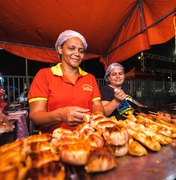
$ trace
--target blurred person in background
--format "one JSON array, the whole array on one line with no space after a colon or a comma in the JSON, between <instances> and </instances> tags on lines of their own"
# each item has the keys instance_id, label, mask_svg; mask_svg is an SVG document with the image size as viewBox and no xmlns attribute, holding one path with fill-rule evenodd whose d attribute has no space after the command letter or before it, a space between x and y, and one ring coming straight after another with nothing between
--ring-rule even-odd
<instances>
[{"instance_id":1,"label":"blurred person in background","mask_svg":"<svg viewBox=\"0 0 176 180\"><path fill-rule=\"evenodd\" d=\"M7 108L8 104L4 99L5 91L1 85L0 86L0 113L3 114L7 114Z\"/></svg>"}]
</instances>

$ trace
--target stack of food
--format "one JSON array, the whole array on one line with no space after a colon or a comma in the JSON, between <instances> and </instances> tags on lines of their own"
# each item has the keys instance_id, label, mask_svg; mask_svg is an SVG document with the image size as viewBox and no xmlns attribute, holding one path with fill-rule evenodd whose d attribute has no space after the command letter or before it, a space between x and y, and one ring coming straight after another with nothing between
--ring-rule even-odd
<instances>
[{"instance_id":1,"label":"stack of food","mask_svg":"<svg viewBox=\"0 0 176 180\"><path fill-rule=\"evenodd\" d=\"M0 134L2 134L6 132L10 132L14 130L15 126L14 127L13 121L8 120L6 115L2 113L0 115Z\"/></svg>"},{"instance_id":2,"label":"stack of food","mask_svg":"<svg viewBox=\"0 0 176 180\"><path fill-rule=\"evenodd\" d=\"M61 163L60 161L60 157L55 146L54 147L52 141L51 143L52 138L51 134L42 134L38 135L34 135L24 139L16 140L15 142L1 146L0 149L0 156L1 160L0 169L0 177L3 179L8 179L12 180L19 179L19 180L24 179L50 179L54 178L59 179L64 179L65 174L64 167Z\"/></svg>"},{"instance_id":3,"label":"stack of food","mask_svg":"<svg viewBox=\"0 0 176 180\"><path fill-rule=\"evenodd\" d=\"M71 131L66 129L60 128L54 130L52 134L41 134L29 136L28 138L17 140L15 142L1 146L0 151L1 164L0 165L0 176L4 179L61 179L65 179L67 173L66 170L66 165L73 166L80 166L84 168L85 172L90 173L107 171L113 169L117 166L117 157L123 156L127 154L135 156L142 156L147 154L149 150L155 152L160 151L163 145L166 145L172 143L172 139L176 138L176 129L174 121L170 122L166 121L159 116L159 113L155 115L151 115L140 113L136 116L132 114L128 115L126 121L118 120L114 117L108 118L99 114L89 114L84 117L84 123L77 126L75 130Z\"/></svg>"}]
</instances>

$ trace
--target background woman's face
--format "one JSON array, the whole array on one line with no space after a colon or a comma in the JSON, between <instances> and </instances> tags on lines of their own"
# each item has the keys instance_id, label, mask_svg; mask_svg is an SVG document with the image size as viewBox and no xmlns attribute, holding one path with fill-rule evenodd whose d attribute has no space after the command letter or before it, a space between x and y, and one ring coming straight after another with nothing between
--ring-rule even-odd
<instances>
[{"instance_id":1,"label":"background woman's face","mask_svg":"<svg viewBox=\"0 0 176 180\"><path fill-rule=\"evenodd\" d=\"M78 37L74 37L69 39L64 42L63 47L58 48L59 54L63 55L62 56L62 61L63 61L69 65L73 67L78 67L82 61L84 57L84 50L85 52L84 47L82 41Z\"/></svg>"},{"instance_id":2,"label":"background woman's face","mask_svg":"<svg viewBox=\"0 0 176 180\"><path fill-rule=\"evenodd\" d=\"M115 66L112 70L109 76L109 80L111 85L118 86L122 86L123 84L125 79L125 75L123 69L119 66Z\"/></svg>"}]
</instances>

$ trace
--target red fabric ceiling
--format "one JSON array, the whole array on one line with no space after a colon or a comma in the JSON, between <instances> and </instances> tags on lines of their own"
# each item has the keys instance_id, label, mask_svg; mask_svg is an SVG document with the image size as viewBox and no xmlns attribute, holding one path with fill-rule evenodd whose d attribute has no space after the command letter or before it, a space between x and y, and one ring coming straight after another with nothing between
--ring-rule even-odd
<instances>
[{"instance_id":1,"label":"red fabric ceiling","mask_svg":"<svg viewBox=\"0 0 176 180\"><path fill-rule=\"evenodd\" d=\"M56 63L58 62L57 54L54 49L55 42L59 34L63 31L67 29L75 30L84 35L88 43L87 53L85 59L100 57L102 62L106 65L113 62L121 62L126 60L139 52L150 48L151 45L163 43L174 37L174 24L173 26L174 13L176 13L176 0L87 0L41 0L32 0L28 1L22 0L6 0L1 2L0 21L0 47L16 55L33 60L45 62Z\"/></svg>"}]
</instances>

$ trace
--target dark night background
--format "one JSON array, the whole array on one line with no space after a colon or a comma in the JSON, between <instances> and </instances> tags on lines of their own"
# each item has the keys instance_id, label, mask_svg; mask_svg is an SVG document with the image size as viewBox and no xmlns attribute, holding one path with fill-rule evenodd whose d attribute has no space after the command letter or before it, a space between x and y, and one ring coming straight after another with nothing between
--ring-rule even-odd
<instances>
[{"instance_id":1,"label":"dark night background","mask_svg":"<svg viewBox=\"0 0 176 180\"><path fill-rule=\"evenodd\" d=\"M25 75L25 59L9 53L1 49L0 54L0 73L1 71L3 75L18 75L22 76ZM93 59L91 60L87 60L82 63L81 66L84 70L91 73L97 78L103 78L104 74L104 68L103 64L98 60L100 59ZM152 46L151 49L146 51L146 52L160 55L168 57L173 57L174 55L174 49L175 47L174 42L174 38L169 41L163 44L157 45ZM50 65L49 63L45 63L31 60L28 60L28 72L29 76L34 76L40 68L49 67ZM140 62L138 58L139 53L124 62L120 63L125 67L126 72L130 71L133 67L140 67ZM166 66L170 64L162 64Z\"/></svg>"}]
</instances>

